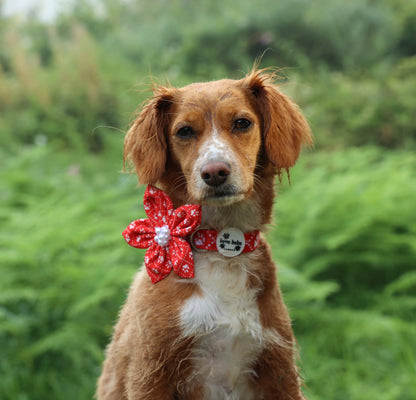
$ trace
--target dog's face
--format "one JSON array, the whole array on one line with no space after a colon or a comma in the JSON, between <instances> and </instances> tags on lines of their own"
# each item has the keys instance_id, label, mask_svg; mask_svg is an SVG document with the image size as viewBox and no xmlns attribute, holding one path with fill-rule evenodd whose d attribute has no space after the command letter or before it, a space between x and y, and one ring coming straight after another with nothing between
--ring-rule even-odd
<instances>
[{"instance_id":1,"label":"dog's face","mask_svg":"<svg viewBox=\"0 0 416 400\"><path fill-rule=\"evenodd\" d=\"M259 170L272 164L274 171L291 167L297 159L302 142L310 142L311 138L308 126L296 106L273 85L270 76L256 71L241 80L226 80L193 84L179 89L162 87L156 90L154 96L145 107L128 132L125 143L125 155L133 160L140 183L156 183L161 179L169 182L180 190L186 190L188 199L196 203L223 206L245 199L252 193Z\"/></svg>"},{"instance_id":2,"label":"dog's face","mask_svg":"<svg viewBox=\"0 0 416 400\"><path fill-rule=\"evenodd\" d=\"M170 109L172 116L167 131L167 140L173 156L185 177L189 194L194 201L200 204L226 205L244 199L252 192L254 181L254 172L261 146L261 126L262 122L255 107L240 85L236 85L234 81L217 81L212 83L194 84L176 91L174 100Z\"/></svg>"}]
</instances>

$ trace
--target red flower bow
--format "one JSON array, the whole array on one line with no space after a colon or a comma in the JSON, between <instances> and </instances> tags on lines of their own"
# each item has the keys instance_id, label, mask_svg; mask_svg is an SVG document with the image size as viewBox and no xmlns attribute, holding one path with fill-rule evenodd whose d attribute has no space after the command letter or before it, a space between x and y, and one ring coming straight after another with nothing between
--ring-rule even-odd
<instances>
[{"instance_id":1,"label":"red flower bow","mask_svg":"<svg viewBox=\"0 0 416 400\"><path fill-rule=\"evenodd\" d=\"M172 202L168 195L160 189L149 185L144 193L144 208L148 218L134 221L123 231L123 236L129 245L136 248L147 248L145 256L145 265L152 282L156 283L166 277L173 268L177 275L184 278L194 278L194 264L192 252L190 245L185 238L195 231L201 222L201 205L184 205L174 210Z\"/></svg>"}]
</instances>

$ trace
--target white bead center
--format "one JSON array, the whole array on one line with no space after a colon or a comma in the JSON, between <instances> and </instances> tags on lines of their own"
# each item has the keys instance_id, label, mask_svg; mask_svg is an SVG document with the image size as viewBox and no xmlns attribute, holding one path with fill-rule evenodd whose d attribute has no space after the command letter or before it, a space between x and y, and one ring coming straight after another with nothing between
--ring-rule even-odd
<instances>
[{"instance_id":1,"label":"white bead center","mask_svg":"<svg viewBox=\"0 0 416 400\"><path fill-rule=\"evenodd\" d=\"M162 247L166 247L171 239L169 227L165 225L161 227L156 227L155 230L156 236L155 234L154 240Z\"/></svg>"}]
</instances>

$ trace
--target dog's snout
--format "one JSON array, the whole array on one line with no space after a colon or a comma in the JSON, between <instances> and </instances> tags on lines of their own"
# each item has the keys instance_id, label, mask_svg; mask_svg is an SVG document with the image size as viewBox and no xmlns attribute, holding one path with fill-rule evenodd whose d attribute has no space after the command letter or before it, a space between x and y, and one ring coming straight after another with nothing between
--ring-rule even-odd
<instances>
[{"instance_id":1,"label":"dog's snout","mask_svg":"<svg viewBox=\"0 0 416 400\"><path fill-rule=\"evenodd\" d=\"M225 183L229 175L230 175L231 169L230 165L224 162L211 162L206 164L202 167L200 171L201 177L206 184L213 187L217 187Z\"/></svg>"}]
</instances>

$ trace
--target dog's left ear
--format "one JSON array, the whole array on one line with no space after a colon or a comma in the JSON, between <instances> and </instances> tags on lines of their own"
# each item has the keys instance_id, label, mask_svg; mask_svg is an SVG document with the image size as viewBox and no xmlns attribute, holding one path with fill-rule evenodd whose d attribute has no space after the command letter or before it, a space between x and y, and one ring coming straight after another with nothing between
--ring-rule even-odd
<instances>
[{"instance_id":1,"label":"dog's left ear","mask_svg":"<svg viewBox=\"0 0 416 400\"><path fill-rule=\"evenodd\" d=\"M140 184L155 184L161 177L165 171L167 155L166 131L168 124L169 107L171 106L173 99L173 89L164 87L158 87L154 92L153 96L143 108L140 114L132 124L126 135L124 145L124 161L130 161L134 164Z\"/></svg>"},{"instance_id":2,"label":"dog's left ear","mask_svg":"<svg viewBox=\"0 0 416 400\"><path fill-rule=\"evenodd\" d=\"M288 169L294 165L299 155L302 144L312 145L312 137L310 129L303 115L295 103L277 89L273 82L272 76L260 70L255 70L242 80L243 86L249 90L253 95L259 111L262 117L264 142L265 150L268 158L279 170L284 169Z\"/></svg>"}]
</instances>

